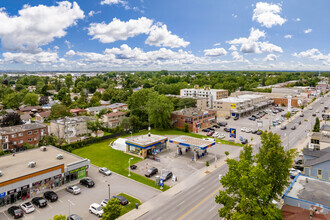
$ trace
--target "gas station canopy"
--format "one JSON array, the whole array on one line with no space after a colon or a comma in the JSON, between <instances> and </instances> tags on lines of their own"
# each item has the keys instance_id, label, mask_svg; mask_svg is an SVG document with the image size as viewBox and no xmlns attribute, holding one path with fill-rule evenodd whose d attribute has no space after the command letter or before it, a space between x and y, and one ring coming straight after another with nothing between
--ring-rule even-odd
<instances>
[{"instance_id":1,"label":"gas station canopy","mask_svg":"<svg viewBox=\"0 0 330 220\"><path fill-rule=\"evenodd\" d=\"M171 143L177 144L183 146L189 147L198 150L204 150L216 144L215 143L213 140L213 142L197 138L186 136L180 136L169 140L170 144Z\"/></svg>"}]
</instances>

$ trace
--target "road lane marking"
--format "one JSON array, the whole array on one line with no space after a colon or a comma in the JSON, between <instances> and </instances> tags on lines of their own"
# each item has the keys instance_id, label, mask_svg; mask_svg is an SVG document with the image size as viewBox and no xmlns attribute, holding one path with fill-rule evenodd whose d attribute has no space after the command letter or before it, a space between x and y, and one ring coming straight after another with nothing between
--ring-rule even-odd
<instances>
[{"instance_id":1,"label":"road lane marking","mask_svg":"<svg viewBox=\"0 0 330 220\"><path fill-rule=\"evenodd\" d=\"M70 204L74 206L76 204L71 201L69 199L68 202L72 203Z\"/></svg>"},{"instance_id":2,"label":"road lane marking","mask_svg":"<svg viewBox=\"0 0 330 220\"><path fill-rule=\"evenodd\" d=\"M185 200L181 202L177 205L179 206L182 205L185 201Z\"/></svg>"},{"instance_id":3,"label":"road lane marking","mask_svg":"<svg viewBox=\"0 0 330 220\"><path fill-rule=\"evenodd\" d=\"M47 205L52 208L54 208L49 204Z\"/></svg>"},{"instance_id":4,"label":"road lane marking","mask_svg":"<svg viewBox=\"0 0 330 220\"><path fill-rule=\"evenodd\" d=\"M64 203L62 200L58 199L61 203Z\"/></svg>"},{"instance_id":5,"label":"road lane marking","mask_svg":"<svg viewBox=\"0 0 330 220\"><path fill-rule=\"evenodd\" d=\"M184 214L180 217L179 216L178 220L184 219L183 218L199 206L208 199L216 193L222 188L222 186L220 187L214 191L206 197L192 208L189 210Z\"/></svg>"},{"instance_id":6,"label":"road lane marking","mask_svg":"<svg viewBox=\"0 0 330 220\"><path fill-rule=\"evenodd\" d=\"M197 192L200 192L204 190L204 188L200 188Z\"/></svg>"},{"instance_id":7,"label":"road lane marking","mask_svg":"<svg viewBox=\"0 0 330 220\"><path fill-rule=\"evenodd\" d=\"M215 207L216 209L216 205L212 207L209 211L210 213Z\"/></svg>"}]
</instances>

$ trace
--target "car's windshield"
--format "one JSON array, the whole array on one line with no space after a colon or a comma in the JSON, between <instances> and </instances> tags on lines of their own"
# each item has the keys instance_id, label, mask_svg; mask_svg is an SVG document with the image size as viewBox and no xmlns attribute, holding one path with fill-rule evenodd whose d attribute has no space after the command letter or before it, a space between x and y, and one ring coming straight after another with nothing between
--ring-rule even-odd
<instances>
[{"instance_id":1,"label":"car's windshield","mask_svg":"<svg viewBox=\"0 0 330 220\"><path fill-rule=\"evenodd\" d=\"M29 202L28 202L24 204L26 207L31 207L33 205Z\"/></svg>"},{"instance_id":2,"label":"car's windshield","mask_svg":"<svg viewBox=\"0 0 330 220\"><path fill-rule=\"evenodd\" d=\"M108 172L109 170L110 169L104 168L104 172Z\"/></svg>"},{"instance_id":3,"label":"car's windshield","mask_svg":"<svg viewBox=\"0 0 330 220\"><path fill-rule=\"evenodd\" d=\"M103 207L100 206L96 207L97 212L98 211L101 211L103 209L101 208Z\"/></svg>"},{"instance_id":4,"label":"car's windshield","mask_svg":"<svg viewBox=\"0 0 330 220\"><path fill-rule=\"evenodd\" d=\"M39 202L42 203L46 202L46 200L44 199L40 199Z\"/></svg>"},{"instance_id":5,"label":"car's windshield","mask_svg":"<svg viewBox=\"0 0 330 220\"><path fill-rule=\"evenodd\" d=\"M74 190L78 190L80 189L76 186L73 186L72 189Z\"/></svg>"}]
</instances>

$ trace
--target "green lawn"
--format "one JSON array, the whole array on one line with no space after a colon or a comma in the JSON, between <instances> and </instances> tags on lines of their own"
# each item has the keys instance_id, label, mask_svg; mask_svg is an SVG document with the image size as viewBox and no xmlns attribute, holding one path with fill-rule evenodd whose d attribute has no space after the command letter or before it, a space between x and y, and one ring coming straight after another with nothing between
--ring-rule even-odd
<instances>
[{"instance_id":1,"label":"green lawn","mask_svg":"<svg viewBox=\"0 0 330 220\"><path fill-rule=\"evenodd\" d=\"M128 177L128 166L129 166L128 162L129 158L135 158L131 161L131 165L142 161L142 159L125 153L121 151L115 150L108 146L110 142L115 139L110 139L98 143L92 144L88 146L78 149L73 150L72 153L80 156L81 157L90 159L91 163L97 166L102 167L106 167L112 171L132 179L137 181L155 188L160 189L155 185L155 181L134 173L132 171L130 177ZM170 187L165 185L162 191L166 191Z\"/></svg>"},{"instance_id":2,"label":"green lawn","mask_svg":"<svg viewBox=\"0 0 330 220\"><path fill-rule=\"evenodd\" d=\"M121 215L123 215L132 210L135 209L135 205L137 202L140 206L141 204L141 202L137 199L126 194L122 193L121 193L117 195L120 196L124 196L129 202L129 204L125 206L124 205L122 209L121 210Z\"/></svg>"}]
</instances>

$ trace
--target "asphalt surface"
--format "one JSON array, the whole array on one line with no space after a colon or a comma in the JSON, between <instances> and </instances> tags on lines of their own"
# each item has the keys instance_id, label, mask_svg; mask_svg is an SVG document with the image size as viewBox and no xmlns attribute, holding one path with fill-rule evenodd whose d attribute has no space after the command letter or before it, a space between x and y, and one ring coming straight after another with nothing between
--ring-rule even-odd
<instances>
[{"instance_id":1,"label":"asphalt surface","mask_svg":"<svg viewBox=\"0 0 330 220\"><path fill-rule=\"evenodd\" d=\"M170 219L219 219L218 210L220 209L220 205L215 203L215 197L221 188L221 185L218 178L219 174L225 174L228 170L228 165L223 165L208 175L196 184L182 191L173 197L167 204L152 210L141 216L137 219L145 220L153 219L157 220ZM296 147L300 141L307 137L307 133L311 130L314 125L316 117L311 116L318 110L317 117L321 118L322 112L325 106L330 106L330 98L328 96L315 101L311 106L313 106L313 110L303 109L304 117L299 117L300 113L287 122L287 130L280 130L281 125L271 129L272 131L278 133L281 137L283 146L287 149ZM297 126L296 130L290 130L293 125ZM296 125L297 121L302 121L301 125ZM325 104L320 104L322 100Z\"/></svg>"}]
</instances>

